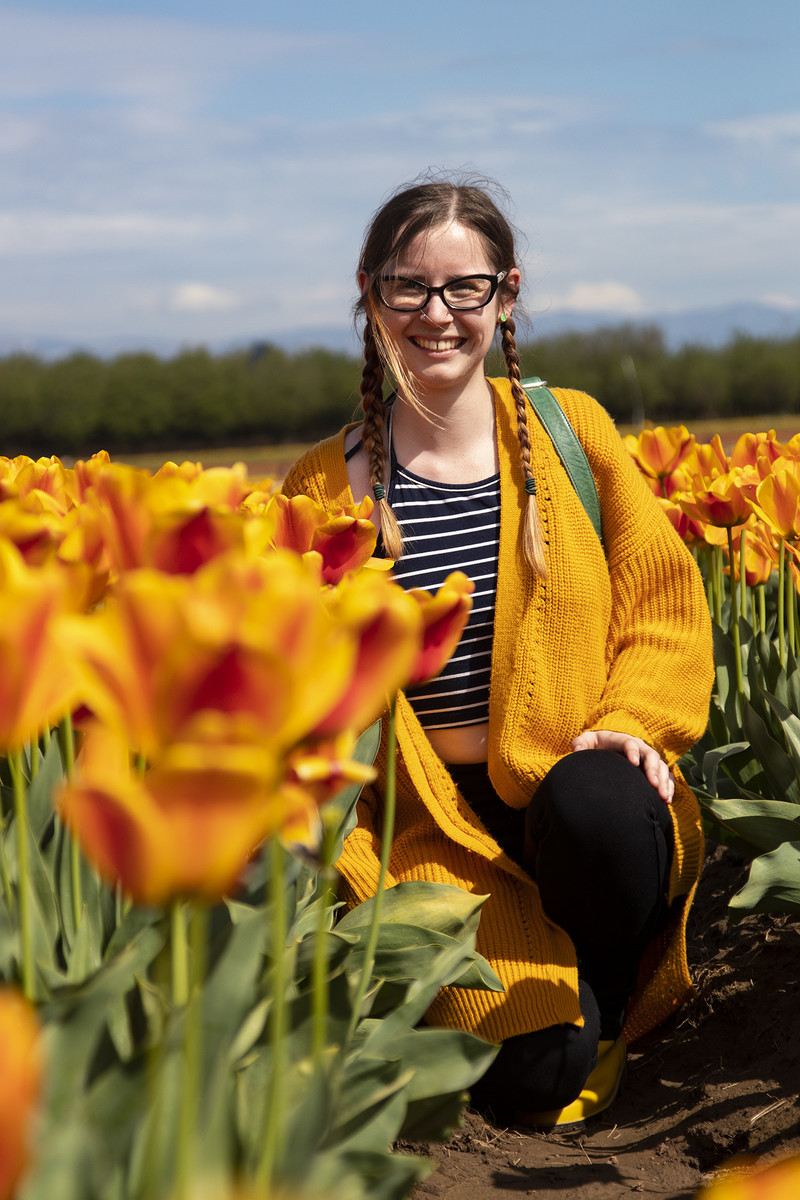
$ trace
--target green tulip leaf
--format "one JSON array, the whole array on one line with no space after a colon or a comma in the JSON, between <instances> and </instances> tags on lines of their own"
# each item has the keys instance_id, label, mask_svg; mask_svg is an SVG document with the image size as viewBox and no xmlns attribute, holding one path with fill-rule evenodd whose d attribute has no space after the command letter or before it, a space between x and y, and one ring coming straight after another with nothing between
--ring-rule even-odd
<instances>
[{"instance_id":1,"label":"green tulip leaf","mask_svg":"<svg viewBox=\"0 0 800 1200\"><path fill-rule=\"evenodd\" d=\"M96 928L92 913L84 906L82 919L69 951L67 966L67 983L81 983L91 975L101 964L100 930Z\"/></svg>"},{"instance_id":2,"label":"green tulip leaf","mask_svg":"<svg viewBox=\"0 0 800 1200\"><path fill-rule=\"evenodd\" d=\"M451 936L457 936L464 930L474 933L477 929L481 908L487 897L474 895L456 886L424 881L398 883L384 892L381 913L381 924L401 923L417 926ZM368 899L345 914L336 925L338 930L348 932L370 924L374 899Z\"/></svg>"},{"instance_id":3,"label":"green tulip leaf","mask_svg":"<svg viewBox=\"0 0 800 1200\"><path fill-rule=\"evenodd\" d=\"M39 754L38 747L34 747L34 753L40 756L37 773L28 786L27 797L27 808L30 825L36 842L40 844L46 832L54 821L53 796L56 789L63 781L64 775L58 739L53 737L43 757Z\"/></svg>"},{"instance_id":4,"label":"green tulip leaf","mask_svg":"<svg viewBox=\"0 0 800 1200\"><path fill-rule=\"evenodd\" d=\"M787 746L793 762L796 774L800 776L800 717L791 711L775 697L765 691L765 698L780 722Z\"/></svg>"},{"instance_id":5,"label":"green tulip leaf","mask_svg":"<svg viewBox=\"0 0 800 1200\"><path fill-rule=\"evenodd\" d=\"M471 1087L486 1071L498 1053L500 1047L466 1031L446 1028L424 1027L399 1036L392 1046L392 1052L401 1057L404 1065L413 1067L414 1075L408 1087L408 1100L434 1098L441 1093L442 1085L445 1080L448 1092L460 1092Z\"/></svg>"},{"instance_id":6,"label":"green tulip leaf","mask_svg":"<svg viewBox=\"0 0 800 1200\"><path fill-rule=\"evenodd\" d=\"M345 840L357 823L356 805L363 789L363 784L353 784L343 790L326 805L324 811L326 820L330 820L334 830L332 845L331 861L335 861L340 857ZM379 750L383 723L378 719L360 735L351 757L363 765L372 766Z\"/></svg>"},{"instance_id":7,"label":"green tulip leaf","mask_svg":"<svg viewBox=\"0 0 800 1200\"><path fill-rule=\"evenodd\" d=\"M319 1157L313 1165L307 1180L307 1188L312 1195L335 1195L338 1200L406 1200L415 1185L434 1170L434 1164L430 1159L404 1154L363 1150L359 1148L348 1148L346 1152L333 1152Z\"/></svg>"},{"instance_id":8,"label":"green tulip leaf","mask_svg":"<svg viewBox=\"0 0 800 1200\"><path fill-rule=\"evenodd\" d=\"M144 929L112 962L104 966L87 982L76 988L66 986L43 1007L43 1016L47 1024L46 1042L51 1061L58 1061L58 1070L48 1073L47 1108L55 1121L66 1116L86 1081L87 1070L105 1030L108 1007L117 999L125 995L135 984L136 975L146 969L160 949L163 940L154 929Z\"/></svg>"},{"instance_id":9,"label":"green tulip leaf","mask_svg":"<svg viewBox=\"0 0 800 1200\"><path fill-rule=\"evenodd\" d=\"M715 799L702 801L710 809L719 822L732 831L748 845L750 852L760 854L774 850L782 843L800 838L800 807L794 804L766 799Z\"/></svg>"},{"instance_id":10,"label":"green tulip leaf","mask_svg":"<svg viewBox=\"0 0 800 1200\"><path fill-rule=\"evenodd\" d=\"M334 1105L330 1073L326 1063L321 1070L315 1070L311 1060L292 1064L292 1079L302 1078L304 1084L302 1094L293 1105L284 1128L283 1146L280 1158L280 1175L285 1184L302 1186L308 1176L309 1165L320 1152L329 1126Z\"/></svg>"},{"instance_id":11,"label":"green tulip leaf","mask_svg":"<svg viewBox=\"0 0 800 1200\"><path fill-rule=\"evenodd\" d=\"M766 724L750 705L746 703L743 714L743 728L751 744L753 752L763 768L766 787L756 789L762 794L770 793L775 800L783 798L796 777L796 770L783 745L772 736Z\"/></svg>"},{"instance_id":12,"label":"green tulip leaf","mask_svg":"<svg viewBox=\"0 0 800 1200\"><path fill-rule=\"evenodd\" d=\"M733 733L738 732L739 722L737 708L736 669L735 648L727 632L715 623L712 623L714 658L716 670L716 692L719 705L723 712L729 730Z\"/></svg>"},{"instance_id":13,"label":"green tulip leaf","mask_svg":"<svg viewBox=\"0 0 800 1200\"><path fill-rule=\"evenodd\" d=\"M774 850L755 859L751 865L747 884L730 900L729 911L732 919L737 920L744 916L757 912L790 913L800 913L800 840L792 842L784 842Z\"/></svg>"},{"instance_id":14,"label":"green tulip leaf","mask_svg":"<svg viewBox=\"0 0 800 1200\"><path fill-rule=\"evenodd\" d=\"M406 1102L402 1093L412 1079L413 1071L392 1048L391 1057L374 1057L365 1053L353 1060L340 1083L336 1109L332 1114L333 1120L325 1144L339 1152L348 1148L348 1142L364 1149L382 1150L396 1139L404 1118Z\"/></svg>"},{"instance_id":15,"label":"green tulip leaf","mask_svg":"<svg viewBox=\"0 0 800 1200\"><path fill-rule=\"evenodd\" d=\"M742 760L751 752L749 742L743 741L721 745L705 753L702 763L702 773L707 791L712 795L717 794L719 788L718 773L722 763L737 756L741 756Z\"/></svg>"},{"instance_id":16,"label":"green tulip leaf","mask_svg":"<svg viewBox=\"0 0 800 1200\"><path fill-rule=\"evenodd\" d=\"M406 1114L400 1134L403 1138L415 1142L433 1141L446 1142L450 1137L454 1129L461 1124L464 1110L469 1101L469 1091L461 1091L429 1096L408 1103Z\"/></svg>"}]
</instances>

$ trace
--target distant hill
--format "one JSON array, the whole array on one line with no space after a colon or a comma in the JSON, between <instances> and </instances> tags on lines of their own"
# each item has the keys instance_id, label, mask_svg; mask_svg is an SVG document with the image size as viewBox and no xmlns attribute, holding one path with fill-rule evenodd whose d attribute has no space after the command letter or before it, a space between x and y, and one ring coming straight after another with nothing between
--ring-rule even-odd
<instances>
[{"instance_id":1,"label":"distant hill","mask_svg":"<svg viewBox=\"0 0 800 1200\"><path fill-rule=\"evenodd\" d=\"M752 302L741 302L728 305L630 317L617 314L563 310L540 313L533 316L530 333L520 330L523 339L535 341L571 331L584 332L622 324L660 326L668 349L675 350L689 343L717 348L724 345L738 334L777 339L784 339L800 334L800 308L790 309ZM274 344L290 352L316 347L358 355L360 348L352 325L328 325L299 330L295 327L268 333L259 331L252 336L205 343L200 339L171 339L167 337L99 337L80 340L44 336L21 340L0 333L0 357L23 350L46 360L59 359L82 349L105 359L141 350L163 357L172 357L188 346L206 345L212 353L219 354L265 342Z\"/></svg>"},{"instance_id":2,"label":"distant hill","mask_svg":"<svg viewBox=\"0 0 800 1200\"><path fill-rule=\"evenodd\" d=\"M800 308L794 310L752 302L742 302L722 306L627 318L623 316L610 317L607 313L573 312L564 310L536 315L532 321L535 339L544 338L569 331L587 332L602 327L627 323L660 326L668 348L674 350L688 344L697 344L717 348L726 344L738 334L777 339L785 339L800 333Z\"/></svg>"}]
</instances>

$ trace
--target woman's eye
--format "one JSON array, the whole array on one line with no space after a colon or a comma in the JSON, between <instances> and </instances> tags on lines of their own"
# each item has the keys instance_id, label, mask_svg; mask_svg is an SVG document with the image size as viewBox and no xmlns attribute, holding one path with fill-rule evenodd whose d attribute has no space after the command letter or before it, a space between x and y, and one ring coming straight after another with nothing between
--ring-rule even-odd
<instances>
[{"instance_id":1,"label":"woman's eye","mask_svg":"<svg viewBox=\"0 0 800 1200\"><path fill-rule=\"evenodd\" d=\"M382 281L383 294L387 300L417 300L426 295L427 289L423 284L416 280L403 278L395 278Z\"/></svg>"},{"instance_id":2,"label":"woman's eye","mask_svg":"<svg viewBox=\"0 0 800 1200\"><path fill-rule=\"evenodd\" d=\"M446 295L454 300L468 300L481 298L489 288L486 281L477 277L471 277L455 281L446 288Z\"/></svg>"}]
</instances>

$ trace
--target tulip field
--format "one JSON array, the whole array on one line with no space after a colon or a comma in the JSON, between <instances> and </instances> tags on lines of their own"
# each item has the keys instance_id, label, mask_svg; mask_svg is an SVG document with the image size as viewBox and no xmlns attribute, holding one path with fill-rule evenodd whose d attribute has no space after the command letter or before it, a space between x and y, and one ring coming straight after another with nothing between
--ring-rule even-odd
<instances>
[{"instance_id":1,"label":"tulip field","mask_svg":"<svg viewBox=\"0 0 800 1200\"><path fill-rule=\"evenodd\" d=\"M401 884L344 913L337 900L335 864L362 789L370 785L383 722L390 760L397 689L436 674L455 648L469 612L472 584L456 572L436 594L402 591L375 550L370 501L330 514L305 497L286 500L271 479L251 479L246 469L168 463L152 473L98 455L67 468L59 459L0 458L0 788L0 1062L0 1200L249 1200L402 1200L432 1166L398 1145L446 1138L497 1049L467 1033L424 1026L423 1015L443 984L498 989L500 981L474 948L482 900L444 884ZM747 883L731 901L731 919L753 912L800 912L800 619L800 435L781 445L772 433L744 435L727 456L718 438L700 445L682 426L626 437L627 448L702 568L714 623L717 681L706 735L681 764L703 807L708 834L752 859ZM391 774L385 799L382 874L387 870L393 815Z\"/></svg>"}]
</instances>

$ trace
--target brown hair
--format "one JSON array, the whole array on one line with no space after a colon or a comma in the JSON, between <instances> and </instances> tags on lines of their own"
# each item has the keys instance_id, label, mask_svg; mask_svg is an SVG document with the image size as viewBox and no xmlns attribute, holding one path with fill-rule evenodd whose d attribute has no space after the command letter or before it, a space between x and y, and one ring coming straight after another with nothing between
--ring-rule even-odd
<instances>
[{"instance_id":1,"label":"brown hair","mask_svg":"<svg viewBox=\"0 0 800 1200\"><path fill-rule=\"evenodd\" d=\"M361 405L363 413L363 440L368 459L370 480L380 511L384 544L390 557L399 558L403 550L402 532L386 497L386 427L387 407L382 396L385 373L392 375L408 400L416 404L413 380L409 378L383 326L378 285L382 273L420 234L454 221L475 231L481 238L494 271L509 271L517 265L513 228L484 185L439 181L420 183L399 189L375 214L367 230L359 259L359 270L368 276L368 284L355 307L356 317L364 315L364 366L361 385ZM527 515L522 532L524 556L538 576L547 578L544 540L538 510L530 458L530 439L527 421L527 399L522 388L514 322L509 315L502 323L502 347L516 408L523 485L527 494ZM516 299L516 292L503 282L500 286L500 302Z\"/></svg>"}]
</instances>

